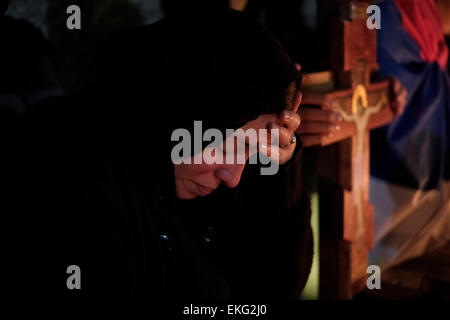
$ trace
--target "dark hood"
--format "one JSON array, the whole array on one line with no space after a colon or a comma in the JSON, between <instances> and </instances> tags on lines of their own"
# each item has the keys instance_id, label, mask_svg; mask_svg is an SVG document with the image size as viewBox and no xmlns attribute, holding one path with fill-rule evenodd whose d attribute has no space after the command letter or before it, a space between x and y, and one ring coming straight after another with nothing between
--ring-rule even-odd
<instances>
[{"instance_id":1,"label":"dark hood","mask_svg":"<svg viewBox=\"0 0 450 320\"><path fill-rule=\"evenodd\" d=\"M264 113L278 113L285 108L284 100L287 87L297 76L292 62L274 36L259 24L239 11L218 9L168 18L158 23L125 33L113 39L101 54L100 83L102 91L108 102L102 112L111 130L118 138L126 156L135 167L146 168L151 171L166 172L167 164L171 168L170 153L171 147L170 136L174 129L185 128L193 132L193 120L203 120L203 131L209 128L236 128Z\"/></svg>"}]
</instances>

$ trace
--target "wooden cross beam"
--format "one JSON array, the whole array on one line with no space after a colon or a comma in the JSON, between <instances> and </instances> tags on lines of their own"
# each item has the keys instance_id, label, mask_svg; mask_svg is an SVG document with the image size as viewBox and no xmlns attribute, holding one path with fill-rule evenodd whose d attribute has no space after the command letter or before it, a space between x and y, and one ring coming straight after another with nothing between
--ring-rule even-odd
<instances>
[{"instance_id":1,"label":"wooden cross beam","mask_svg":"<svg viewBox=\"0 0 450 320\"><path fill-rule=\"evenodd\" d=\"M341 2L339 9L339 16L332 22L331 29L332 48L331 57L332 70L309 75L304 82L304 100L314 101L340 114L343 119L340 130L331 137L323 138L321 142L322 148L318 149L317 166L318 174L321 180L319 189L320 203L320 297L325 298L338 298L349 299L366 286L368 253L373 245L373 207L369 200L369 130L388 124L394 117L388 102L388 81L371 82L371 73L377 71L376 54L376 30L369 30L366 25L368 3L349 0Z\"/></svg>"}]
</instances>

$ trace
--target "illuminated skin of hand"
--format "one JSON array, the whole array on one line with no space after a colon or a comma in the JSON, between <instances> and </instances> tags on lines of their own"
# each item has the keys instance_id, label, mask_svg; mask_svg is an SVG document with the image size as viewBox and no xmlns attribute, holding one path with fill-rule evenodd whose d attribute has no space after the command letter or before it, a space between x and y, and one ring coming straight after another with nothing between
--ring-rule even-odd
<instances>
[{"instance_id":1,"label":"illuminated skin of hand","mask_svg":"<svg viewBox=\"0 0 450 320\"><path fill-rule=\"evenodd\" d=\"M336 132L340 130L340 124L342 120L338 113L330 110L326 110L323 108L331 109L331 101L319 98L316 95L312 96L306 95L302 101L303 105L312 105L320 107L318 108L308 107L302 106L298 111L302 120L302 125L298 128L296 132L301 138L304 147L309 147L319 145L324 137L331 137ZM299 72L301 70L301 66L297 63L294 65Z\"/></svg>"}]
</instances>

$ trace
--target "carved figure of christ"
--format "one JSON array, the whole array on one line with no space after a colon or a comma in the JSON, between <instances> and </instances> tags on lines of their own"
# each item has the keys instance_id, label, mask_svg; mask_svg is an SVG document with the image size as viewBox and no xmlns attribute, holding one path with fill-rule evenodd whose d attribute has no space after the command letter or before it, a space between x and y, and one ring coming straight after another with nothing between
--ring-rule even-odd
<instances>
[{"instance_id":1,"label":"carved figure of christ","mask_svg":"<svg viewBox=\"0 0 450 320\"><path fill-rule=\"evenodd\" d=\"M353 194L353 203L357 211L357 224L356 243L358 248L362 248L364 232L364 191L363 187L365 139L365 135L367 134L367 126L371 115L378 113L388 101L387 97L384 93L378 102L375 106L368 106L367 92L364 86L360 84L355 87L352 98L352 114L350 114L342 108L338 101L334 101L333 105L333 109L340 114L343 120L347 122L352 122L355 124L356 132L356 153L353 158L353 166L352 179L354 191Z\"/></svg>"}]
</instances>

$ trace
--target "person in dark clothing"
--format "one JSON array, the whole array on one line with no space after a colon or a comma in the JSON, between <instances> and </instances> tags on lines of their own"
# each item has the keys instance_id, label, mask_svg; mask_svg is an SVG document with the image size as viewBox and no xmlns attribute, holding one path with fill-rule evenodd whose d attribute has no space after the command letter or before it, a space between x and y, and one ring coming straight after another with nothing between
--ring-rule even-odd
<instances>
[{"instance_id":1,"label":"person in dark clothing","mask_svg":"<svg viewBox=\"0 0 450 320\"><path fill-rule=\"evenodd\" d=\"M46 289L65 289L67 293L148 295L159 298L190 298L213 299L244 298L296 298L304 287L312 262L312 240L308 194L303 188L300 168L302 144L290 138L300 120L295 112L301 101L298 73L278 42L269 32L240 12L220 9L203 12L185 19L167 20L129 32L114 40L103 53L99 71L100 87L76 100L49 102L30 116L32 125L42 127L29 143L38 154L40 170L34 171L29 185L37 206L45 211L46 231L40 238L45 239L41 259L47 274ZM274 176L260 175L260 165L238 164L173 165L171 133L179 127L193 132L193 120L202 120L203 129L215 128L219 130L243 128L276 128L280 130L279 171ZM81 290L67 290L63 270L74 263L82 270Z\"/></svg>"}]
</instances>

